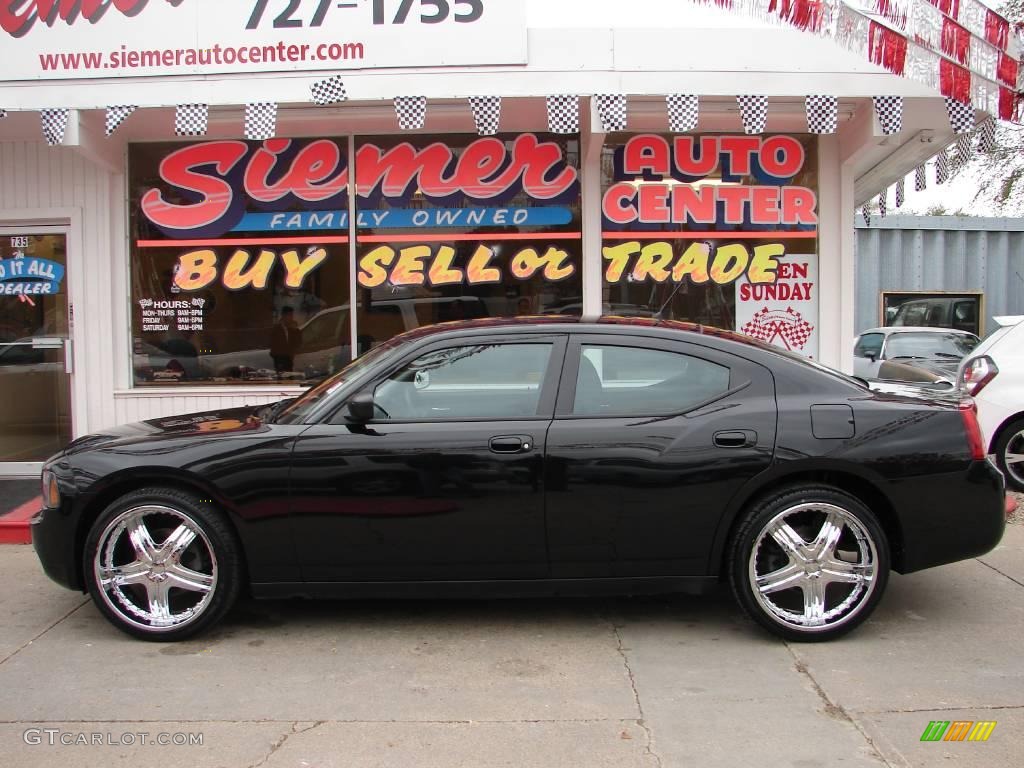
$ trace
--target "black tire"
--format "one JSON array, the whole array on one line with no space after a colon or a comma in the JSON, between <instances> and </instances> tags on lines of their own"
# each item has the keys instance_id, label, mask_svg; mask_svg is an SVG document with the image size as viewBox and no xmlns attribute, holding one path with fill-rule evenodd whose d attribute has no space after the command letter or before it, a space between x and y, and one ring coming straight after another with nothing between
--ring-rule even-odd
<instances>
[{"instance_id":1,"label":"black tire","mask_svg":"<svg viewBox=\"0 0 1024 768\"><path fill-rule=\"evenodd\" d=\"M816 483L790 486L757 500L746 513L730 543L727 567L733 593L746 614L769 631L789 641L812 642L830 640L847 633L867 619L880 601L887 583L890 566L890 548L882 527L873 513L858 499L836 488ZM769 533L769 526L776 528L781 522L789 526ZM836 530L834 544L825 534ZM756 582L763 579L764 595ZM788 551L778 540L790 543ZM821 611L816 610L820 597ZM794 532L800 541L791 538Z\"/></svg>"},{"instance_id":2,"label":"black tire","mask_svg":"<svg viewBox=\"0 0 1024 768\"><path fill-rule=\"evenodd\" d=\"M993 450L998 466L1004 476L1008 487L1019 492L1024 492L1024 464L1016 464L1011 468L1007 461L1007 453L1024 453L1024 418L1019 418L1004 426L1000 433Z\"/></svg>"},{"instance_id":3,"label":"black tire","mask_svg":"<svg viewBox=\"0 0 1024 768\"><path fill-rule=\"evenodd\" d=\"M207 629L223 617L238 597L244 574L238 540L223 514L211 504L189 493L173 489L150 487L131 492L109 505L94 522L86 538L83 561L85 582L96 606L113 625L136 638L164 642L183 640Z\"/></svg>"}]
</instances>

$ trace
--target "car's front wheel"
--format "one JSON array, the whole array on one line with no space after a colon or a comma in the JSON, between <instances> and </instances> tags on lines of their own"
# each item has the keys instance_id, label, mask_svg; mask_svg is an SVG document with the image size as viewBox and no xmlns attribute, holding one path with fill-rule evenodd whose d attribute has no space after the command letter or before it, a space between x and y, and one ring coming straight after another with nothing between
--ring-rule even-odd
<instances>
[{"instance_id":1,"label":"car's front wheel","mask_svg":"<svg viewBox=\"0 0 1024 768\"><path fill-rule=\"evenodd\" d=\"M234 603L240 588L242 571L238 545L230 527L219 511L191 494L171 489L149 488L130 493L110 505L93 523L86 541L84 556L85 577L91 596L102 613L118 628L141 639L160 641L180 640L202 631L221 618Z\"/></svg>"},{"instance_id":2,"label":"car's front wheel","mask_svg":"<svg viewBox=\"0 0 1024 768\"><path fill-rule=\"evenodd\" d=\"M729 563L731 585L741 607L758 623L786 640L821 641L841 636L863 622L877 606L887 582L890 565L888 541L874 514L857 499L835 488L813 484L787 488L760 500L749 510L732 542Z\"/></svg>"},{"instance_id":3,"label":"car's front wheel","mask_svg":"<svg viewBox=\"0 0 1024 768\"><path fill-rule=\"evenodd\" d=\"M1002 430L994 448L995 457L1009 487L1015 490L1024 492L1024 417L1011 423Z\"/></svg>"}]
</instances>

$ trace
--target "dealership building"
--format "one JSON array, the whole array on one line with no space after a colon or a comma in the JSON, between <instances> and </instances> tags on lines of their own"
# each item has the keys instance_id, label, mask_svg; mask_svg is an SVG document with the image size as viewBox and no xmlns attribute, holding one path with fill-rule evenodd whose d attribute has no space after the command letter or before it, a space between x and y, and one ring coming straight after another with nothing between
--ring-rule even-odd
<instances>
[{"instance_id":1,"label":"dealership building","mask_svg":"<svg viewBox=\"0 0 1024 768\"><path fill-rule=\"evenodd\" d=\"M27 474L70 438L125 422L237 405L267 403L295 393L399 332L436 322L507 315L600 314L671 318L737 330L848 370L855 331L854 211L924 168L929 185L986 138L989 117L1014 117L1019 49L1008 25L976 1L825 3L722 2L723 7L639 0L624 10L614 4L507 0L201 3L196 0L0 3L0 474Z\"/></svg>"}]
</instances>

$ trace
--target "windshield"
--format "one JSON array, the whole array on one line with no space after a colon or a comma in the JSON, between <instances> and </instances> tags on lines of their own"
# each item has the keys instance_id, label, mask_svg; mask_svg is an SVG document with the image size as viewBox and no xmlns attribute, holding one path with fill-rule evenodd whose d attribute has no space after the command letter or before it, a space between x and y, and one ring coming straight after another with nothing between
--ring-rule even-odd
<instances>
[{"instance_id":1,"label":"windshield","mask_svg":"<svg viewBox=\"0 0 1024 768\"><path fill-rule=\"evenodd\" d=\"M395 338L377 346L350 363L340 371L304 393L296 399L276 417L275 422L285 424L301 424L309 413L323 400L358 377L369 367L399 345Z\"/></svg>"},{"instance_id":2,"label":"windshield","mask_svg":"<svg viewBox=\"0 0 1024 768\"><path fill-rule=\"evenodd\" d=\"M894 333L889 336L886 347L886 358L909 357L927 358L932 357L943 357L959 359L966 355L979 343L979 339L971 334L945 333Z\"/></svg>"}]
</instances>

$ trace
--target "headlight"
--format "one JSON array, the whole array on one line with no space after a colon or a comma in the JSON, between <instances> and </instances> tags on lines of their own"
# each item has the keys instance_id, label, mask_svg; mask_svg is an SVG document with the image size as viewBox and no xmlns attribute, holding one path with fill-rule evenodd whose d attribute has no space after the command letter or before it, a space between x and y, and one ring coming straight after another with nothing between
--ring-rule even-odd
<instances>
[{"instance_id":1,"label":"headlight","mask_svg":"<svg viewBox=\"0 0 1024 768\"><path fill-rule=\"evenodd\" d=\"M61 499L56 476L51 470L44 470L42 477L42 495L44 506L49 509L54 509L59 508Z\"/></svg>"}]
</instances>

